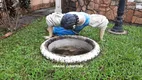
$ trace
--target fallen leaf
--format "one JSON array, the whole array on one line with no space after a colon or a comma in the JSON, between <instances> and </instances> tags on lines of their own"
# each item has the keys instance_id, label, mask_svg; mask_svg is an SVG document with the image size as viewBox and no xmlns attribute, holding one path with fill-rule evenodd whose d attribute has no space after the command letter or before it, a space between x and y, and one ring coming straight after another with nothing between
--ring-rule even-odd
<instances>
[{"instance_id":1,"label":"fallen leaf","mask_svg":"<svg viewBox=\"0 0 142 80\"><path fill-rule=\"evenodd\" d=\"M10 36L14 33L11 32L9 32L4 35L5 38Z\"/></svg>"}]
</instances>

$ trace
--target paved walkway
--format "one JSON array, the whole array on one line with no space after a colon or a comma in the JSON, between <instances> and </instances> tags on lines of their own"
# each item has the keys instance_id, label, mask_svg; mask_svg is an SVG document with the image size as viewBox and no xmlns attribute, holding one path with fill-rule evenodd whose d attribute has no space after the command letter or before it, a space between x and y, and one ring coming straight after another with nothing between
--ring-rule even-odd
<instances>
[{"instance_id":1,"label":"paved walkway","mask_svg":"<svg viewBox=\"0 0 142 80\"><path fill-rule=\"evenodd\" d=\"M28 14L21 17L20 17L17 28L19 28L23 26L24 25L28 25L29 24L34 20L48 15L49 14L54 12L54 8L45 8L47 9L43 9L37 10Z\"/></svg>"}]
</instances>

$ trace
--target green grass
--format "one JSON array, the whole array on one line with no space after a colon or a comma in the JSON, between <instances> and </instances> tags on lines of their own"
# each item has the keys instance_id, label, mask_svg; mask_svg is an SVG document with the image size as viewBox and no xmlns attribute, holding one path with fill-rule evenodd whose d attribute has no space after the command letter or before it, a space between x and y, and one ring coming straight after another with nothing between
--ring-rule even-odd
<instances>
[{"instance_id":1,"label":"green grass","mask_svg":"<svg viewBox=\"0 0 142 80\"><path fill-rule=\"evenodd\" d=\"M84 66L82 67L77 67L73 68L69 67L62 67L58 68L53 66L66 66L66 64L55 63L49 60L42 56L40 52L40 47L41 43L45 41L43 37L42 36L48 35L48 34L45 29L46 29L46 23L44 19L40 19L33 22L33 23L26 27L20 30L10 37L6 39L0 40L0 80L125 80L142 80L142 26L140 27L139 27L124 25L124 29L128 31L128 35L117 35L111 34L106 31L104 38L105 41L99 41L98 30L99 29L88 27L87 27L79 34L85 36L86 36L95 40L100 44L101 50L101 54L96 58L90 61L85 63L83 63L79 64ZM110 28L114 25L113 24L109 24L109 28Z\"/></svg>"}]
</instances>

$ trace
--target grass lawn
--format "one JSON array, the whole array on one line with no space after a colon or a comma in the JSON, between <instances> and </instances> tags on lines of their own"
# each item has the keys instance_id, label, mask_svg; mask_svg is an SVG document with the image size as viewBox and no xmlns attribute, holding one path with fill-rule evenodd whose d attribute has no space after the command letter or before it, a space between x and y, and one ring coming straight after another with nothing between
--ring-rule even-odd
<instances>
[{"instance_id":1,"label":"grass lawn","mask_svg":"<svg viewBox=\"0 0 142 80\"><path fill-rule=\"evenodd\" d=\"M101 54L96 58L86 63L76 64L84 67L60 67L58 68L53 66L63 66L67 64L55 63L51 62L53 61L48 60L44 57L42 55L40 52L40 47L41 43L45 41L43 37L42 36L48 35L48 34L45 29L46 29L46 23L44 19L40 19L35 21L27 27L23 28L10 37L6 39L0 40L0 80L117 80L142 80L142 26L140 27L131 26L125 25L124 29L128 31L128 35L116 35L106 32L104 39L106 41L99 41L98 30L99 29L94 29L90 27L86 27L80 34L81 35L86 36L95 40L100 44L101 50ZM109 24L109 28L110 28L114 25L113 24Z\"/></svg>"}]
</instances>

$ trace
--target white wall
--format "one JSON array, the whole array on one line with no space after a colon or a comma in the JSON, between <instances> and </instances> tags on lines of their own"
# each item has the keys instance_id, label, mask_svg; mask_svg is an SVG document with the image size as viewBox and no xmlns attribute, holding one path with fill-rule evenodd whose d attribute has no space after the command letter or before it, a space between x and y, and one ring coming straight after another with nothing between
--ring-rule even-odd
<instances>
[{"instance_id":1,"label":"white wall","mask_svg":"<svg viewBox=\"0 0 142 80\"><path fill-rule=\"evenodd\" d=\"M134 0L128 0L128 2L134 2Z\"/></svg>"}]
</instances>

